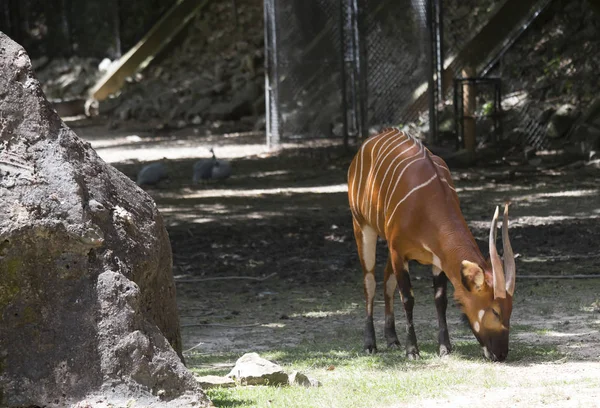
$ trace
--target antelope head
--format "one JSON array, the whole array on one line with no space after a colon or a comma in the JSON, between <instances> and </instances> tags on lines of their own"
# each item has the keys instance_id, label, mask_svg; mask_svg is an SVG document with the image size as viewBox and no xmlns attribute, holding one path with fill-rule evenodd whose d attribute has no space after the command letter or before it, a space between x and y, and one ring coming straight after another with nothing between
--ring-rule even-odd
<instances>
[{"instance_id":1,"label":"antelope head","mask_svg":"<svg viewBox=\"0 0 600 408\"><path fill-rule=\"evenodd\" d=\"M502 361L506 359L508 352L510 318L512 310L512 303L515 284L515 260L508 233L508 203L505 207L502 228L503 254L504 262L499 256L496 248L497 222L499 211L497 206L491 225L489 239L490 264L482 268L477 264L467 261L462 261L462 280L471 295L464 305L463 309L469 321L474 334L482 346L485 357L494 361Z\"/></svg>"}]
</instances>

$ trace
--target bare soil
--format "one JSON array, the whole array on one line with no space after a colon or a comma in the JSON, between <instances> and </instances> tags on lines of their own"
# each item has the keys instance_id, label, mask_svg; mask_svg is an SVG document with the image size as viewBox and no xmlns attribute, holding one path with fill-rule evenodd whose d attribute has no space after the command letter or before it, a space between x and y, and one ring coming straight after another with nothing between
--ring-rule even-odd
<instances>
[{"instance_id":1,"label":"bare soil","mask_svg":"<svg viewBox=\"0 0 600 408\"><path fill-rule=\"evenodd\" d=\"M353 348L361 345L364 310L361 277L346 198L346 171L352 156L336 142L315 141L269 153L263 145L263 134L207 136L186 131L166 136L105 131L99 128L80 128L76 133L91 142L101 156L133 179L145 161L167 157L172 176L171 182L147 190L155 199L167 223L172 243L184 348L204 353L260 351L337 338ZM583 166L560 166L558 157L547 154L539 166L511 166L501 161L485 168L454 169L453 173L464 215L485 254L489 224L495 206L511 199L511 241L517 257L517 279L511 336L511 353L501 372L506 373L506 391L501 395L478 388L460 390L450 400L423 401L424 406L444 404L479 406L511 401L511 406L598 406L600 394L581 384L600 377L600 278L550 279L546 276L600 275L600 203L599 170ZM417 304L415 314L418 342L434 344L436 327L429 267L410 263ZM208 156L209 146L215 146L216 156L232 160L233 176L223 183L200 187L191 185L193 161ZM448 314L452 342L476 342L462 321L456 306L450 305ZM547 387L529 387L527 393L519 392L519 385L556 377L556 390L549 396ZM379 291L376 308L376 331L383 346L383 297ZM523 351L533 346L557 350L531 360ZM379 242L377 262L382 269L386 254L385 242ZM402 311L397 310L399 328L403 325Z\"/></svg>"}]
</instances>

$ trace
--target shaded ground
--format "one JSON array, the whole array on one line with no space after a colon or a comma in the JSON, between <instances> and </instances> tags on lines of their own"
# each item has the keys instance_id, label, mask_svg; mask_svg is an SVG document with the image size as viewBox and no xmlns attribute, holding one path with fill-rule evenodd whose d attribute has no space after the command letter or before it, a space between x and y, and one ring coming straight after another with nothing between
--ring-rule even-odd
<instances>
[{"instance_id":1,"label":"shaded ground","mask_svg":"<svg viewBox=\"0 0 600 408\"><path fill-rule=\"evenodd\" d=\"M270 155L262 145L263 135L255 134L214 137L181 134L168 137L119 134L109 144L102 129L88 128L74 130L90 141L100 155L133 179L145 158L168 157L173 176L171 183L149 190L166 218L172 245L184 344L191 367L199 356L230 352L240 355L247 351L273 350L301 344L344 343L350 349L360 349L364 311L361 278L352 233L345 186L346 170L351 158L338 144L323 142ZM593 379L600 379L600 279L552 280L535 278L541 275L600 274L600 209L598 169L559 167L549 154L538 168L509 166L500 164L486 168L453 171L465 217L484 252L493 207L511 199L511 240L517 257L517 283L511 333L511 353L507 364L494 366L495 374L507 376L503 396L518 406L547 403L557 406L594 406L597 402ZM429 268L411 264L416 299L415 318L417 334L421 347L434 350L436 327ZM208 157L207 147L216 146L217 157L230 157L235 175L222 184L201 188L191 185L191 168L197 157ZM456 306L449 307L450 334L459 352L479 362L479 351L472 333L461 323ZM422 401L423 406L449 402L458 405L482 406L502 400L497 393L458 388L448 399ZM376 327L379 343L383 345L383 297L379 291L376 301ZM538 379L556 377L556 391L548 395L548 386L535 386ZM541 356L527 355L533 346L556 350ZM377 260L381 267L385 261L385 244L380 241ZM403 323L403 313L397 309L399 328ZM263 280L228 279L234 277L249 277Z\"/></svg>"}]
</instances>

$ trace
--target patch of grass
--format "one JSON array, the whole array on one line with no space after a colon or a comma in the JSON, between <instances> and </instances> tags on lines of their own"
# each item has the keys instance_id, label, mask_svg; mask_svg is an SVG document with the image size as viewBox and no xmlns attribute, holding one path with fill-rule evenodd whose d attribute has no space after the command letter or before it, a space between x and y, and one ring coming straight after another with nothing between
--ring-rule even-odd
<instances>
[{"instance_id":1,"label":"patch of grass","mask_svg":"<svg viewBox=\"0 0 600 408\"><path fill-rule=\"evenodd\" d=\"M452 355L441 359L437 356L437 344L428 341L421 345L421 359L417 361L406 360L403 350L382 350L374 355L366 355L359 346L348 349L345 337L338 337L327 344L308 341L297 347L261 352L261 356L282 365L287 372L298 370L320 381L323 386L316 388L290 387L244 386L226 389L219 388L206 390L216 407L259 407L263 406L278 407L375 407L414 402L420 399L443 398L461 389L471 389L475 383L483 389L492 390L508 386L505 371L508 366L555 361L564 356L555 347L512 343L507 364L489 362L482 358L479 344L475 341L456 341ZM208 356L193 353L187 356L188 364L197 375L227 375L240 353L222 353Z\"/></svg>"},{"instance_id":2,"label":"patch of grass","mask_svg":"<svg viewBox=\"0 0 600 408\"><path fill-rule=\"evenodd\" d=\"M282 365L287 372L298 370L322 382L322 388L248 386L225 389L208 389L207 393L217 407L254 407L258 406L287 407L378 407L423 399L444 397L457 390L471 388L475 383L486 390L507 386L503 371L507 365L488 362L482 358L479 345L474 341L456 342L453 355L440 359L437 355L437 344L424 342L421 346L421 360L411 361L404 358L404 350L384 350L374 355L365 355L358 346L350 349L344 348L346 342L333 340L326 345L307 341L298 347L262 352L261 356ZM190 367L197 375L225 375L240 354L225 353L218 355L205 356L191 354L187 358ZM512 350L510 361L530 361L543 360L555 352L545 347L531 347L518 345ZM229 363L225 368L222 363Z\"/></svg>"}]
</instances>

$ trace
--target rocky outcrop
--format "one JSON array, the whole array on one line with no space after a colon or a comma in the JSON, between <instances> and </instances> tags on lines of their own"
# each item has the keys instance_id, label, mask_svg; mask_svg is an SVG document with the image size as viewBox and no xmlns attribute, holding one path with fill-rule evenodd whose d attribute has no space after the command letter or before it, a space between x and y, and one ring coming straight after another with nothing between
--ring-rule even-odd
<instances>
[{"instance_id":1,"label":"rocky outcrop","mask_svg":"<svg viewBox=\"0 0 600 408\"><path fill-rule=\"evenodd\" d=\"M125 176L99 158L89 144L81 140L63 123L45 98L39 83L34 77L28 56L21 47L0 32L0 368L0 406L34 406L62 407L87 401L119 404L132 398L145 406L204 406L207 400L194 378L182 363L180 327L176 306L170 244L162 218L151 198Z\"/></svg>"}]
</instances>

